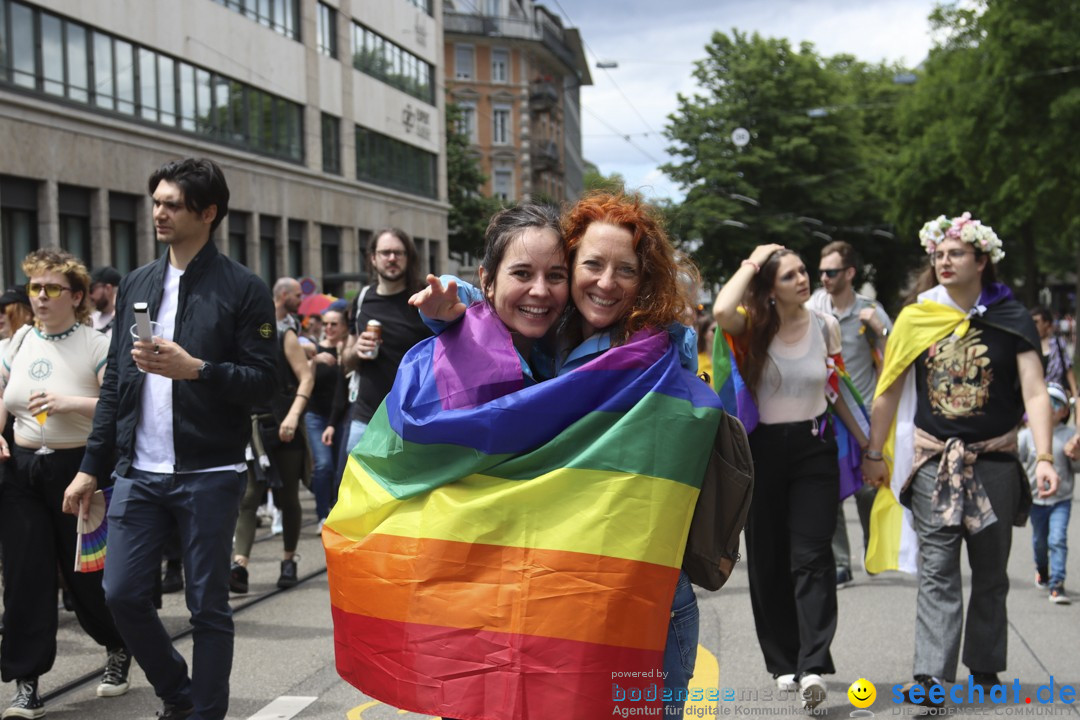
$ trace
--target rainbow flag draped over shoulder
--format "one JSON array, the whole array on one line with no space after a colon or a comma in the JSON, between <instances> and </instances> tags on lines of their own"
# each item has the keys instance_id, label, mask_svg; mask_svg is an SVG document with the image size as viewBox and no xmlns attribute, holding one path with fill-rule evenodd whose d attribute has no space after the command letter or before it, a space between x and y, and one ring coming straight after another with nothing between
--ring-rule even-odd
<instances>
[{"instance_id":1,"label":"rainbow flag draped over shoulder","mask_svg":"<svg viewBox=\"0 0 1080 720\"><path fill-rule=\"evenodd\" d=\"M521 367L506 329L484 303L471 307L460 324L415 346L404 358L394 386L349 459L337 503L323 527L339 673L370 696L403 709L470 720L550 718L591 720L611 716L620 693L655 697L664 686L660 674L671 604L690 521L721 413L717 396L681 365L666 333L641 332L570 373L524 388Z\"/></svg>"}]
</instances>

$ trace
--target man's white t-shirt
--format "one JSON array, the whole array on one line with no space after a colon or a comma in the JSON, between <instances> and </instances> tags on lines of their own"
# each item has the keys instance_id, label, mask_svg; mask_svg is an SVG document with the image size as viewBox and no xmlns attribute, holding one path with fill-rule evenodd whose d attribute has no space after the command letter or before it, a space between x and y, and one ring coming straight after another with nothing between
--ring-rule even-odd
<instances>
[{"instance_id":1,"label":"man's white t-shirt","mask_svg":"<svg viewBox=\"0 0 1080 720\"><path fill-rule=\"evenodd\" d=\"M140 415L135 434L135 451L132 466L146 472L169 474L176 472L176 461L173 431L173 411L172 398L173 380L153 373L147 373L144 378L140 402ZM180 280L184 272L168 264L165 279L162 301L156 320L161 326L161 338L170 341L174 339ZM246 465L242 464L194 470L184 472L212 472L230 470L244 472ZM136 302L145 300L136 298Z\"/></svg>"}]
</instances>

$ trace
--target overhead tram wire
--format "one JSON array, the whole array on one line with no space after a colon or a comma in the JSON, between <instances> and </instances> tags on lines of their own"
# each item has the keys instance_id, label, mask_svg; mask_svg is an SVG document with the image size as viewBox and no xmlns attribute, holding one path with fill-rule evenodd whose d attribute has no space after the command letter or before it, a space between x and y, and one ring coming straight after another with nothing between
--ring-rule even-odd
<instances>
[{"instance_id":1,"label":"overhead tram wire","mask_svg":"<svg viewBox=\"0 0 1080 720\"><path fill-rule=\"evenodd\" d=\"M607 68L601 68L626 103L640 119L650 133L660 136L659 132L652 127L648 121L631 101L615 80ZM659 162L639 146L629 140L630 134L621 133L607 123L601 120L612 131L621 135L627 142L645 155L653 162L659 164ZM573 23L569 14L561 4L559 0L553 2L572 27ZM597 60L600 59L581 35L581 42L586 51Z\"/></svg>"}]
</instances>

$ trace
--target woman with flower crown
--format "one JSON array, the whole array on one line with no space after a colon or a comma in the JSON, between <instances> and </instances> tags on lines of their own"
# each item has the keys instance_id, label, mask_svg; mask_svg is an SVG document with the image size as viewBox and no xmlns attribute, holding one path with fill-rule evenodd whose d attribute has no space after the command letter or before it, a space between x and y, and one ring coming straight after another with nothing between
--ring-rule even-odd
<instances>
[{"instance_id":1,"label":"woman with flower crown","mask_svg":"<svg viewBox=\"0 0 1080 720\"><path fill-rule=\"evenodd\" d=\"M914 301L902 310L891 333L871 415L871 435L862 466L865 481L891 487L894 493L877 493L874 517L897 497L909 509L918 543L919 587L916 612L914 680L904 695L909 703L940 707L942 695L929 689L955 681L958 662L962 659L976 684L989 691L1006 667L1008 560L1013 524L1024 524L1031 502L1030 487L1017 457L1017 427L1026 411L1038 454L1036 470L1040 497L1054 494L1058 483L1051 453L1051 407L1043 377L1038 334L1026 308L1014 299L1009 288L995 281L994 266L1005 254L994 230L965 212L957 218L940 217L925 224L919 237L930 258ZM912 569L880 549L900 547L873 525L868 570ZM960 555L964 541L971 570L971 590L965 631Z\"/></svg>"}]
</instances>

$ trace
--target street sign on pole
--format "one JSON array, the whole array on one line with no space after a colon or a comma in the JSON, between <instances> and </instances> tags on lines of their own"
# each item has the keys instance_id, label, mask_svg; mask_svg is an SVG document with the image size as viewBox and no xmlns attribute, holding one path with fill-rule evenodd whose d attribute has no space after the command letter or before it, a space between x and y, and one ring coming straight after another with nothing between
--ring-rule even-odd
<instances>
[{"instance_id":1,"label":"street sign on pole","mask_svg":"<svg viewBox=\"0 0 1080 720\"><path fill-rule=\"evenodd\" d=\"M742 127L738 127L731 133L731 139L734 145L741 148L749 143L750 139L750 134L748 130Z\"/></svg>"}]
</instances>

